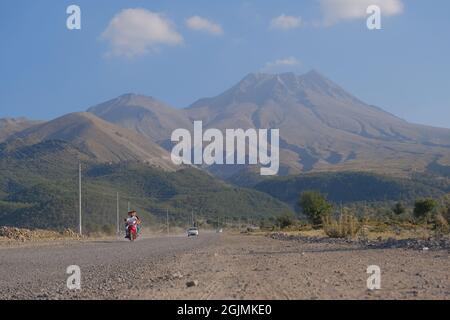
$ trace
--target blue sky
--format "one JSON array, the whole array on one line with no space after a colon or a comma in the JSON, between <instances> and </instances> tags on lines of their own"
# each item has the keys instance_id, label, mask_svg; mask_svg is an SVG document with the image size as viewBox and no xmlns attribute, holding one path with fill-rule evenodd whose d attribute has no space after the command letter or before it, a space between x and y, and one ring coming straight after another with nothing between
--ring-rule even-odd
<instances>
[{"instance_id":1,"label":"blue sky","mask_svg":"<svg viewBox=\"0 0 450 320\"><path fill-rule=\"evenodd\" d=\"M84 110L93 105L129 92L152 96L176 107L185 107L202 97L215 95L227 89L250 72L279 72L292 71L299 74L316 69L361 99L413 122L450 127L450 2L446 0L423 1L403 0L321 0L296 1L292 0L200 1L167 0L163 1L83 0L0 0L0 117L26 116L35 119L49 119L71 112ZM355 9L362 3L379 3L382 10L382 30L368 31L365 16ZM81 30L67 30L66 25L66 7L76 3L81 9ZM146 31L138 28L152 28Z\"/></svg>"}]
</instances>

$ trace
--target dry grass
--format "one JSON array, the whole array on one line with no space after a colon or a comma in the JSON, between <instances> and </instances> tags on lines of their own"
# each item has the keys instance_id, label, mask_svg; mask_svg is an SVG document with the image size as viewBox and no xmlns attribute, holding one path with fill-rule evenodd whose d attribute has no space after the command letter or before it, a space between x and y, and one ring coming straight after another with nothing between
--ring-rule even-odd
<instances>
[{"instance_id":1,"label":"dry grass","mask_svg":"<svg viewBox=\"0 0 450 320\"><path fill-rule=\"evenodd\" d=\"M48 241L66 239L80 239L81 237L75 232L69 229L60 232L49 230L43 230L37 229L33 230L25 229L10 227L0 227L0 242L7 242L14 241L18 242L37 241Z\"/></svg>"},{"instance_id":2,"label":"dry grass","mask_svg":"<svg viewBox=\"0 0 450 320\"><path fill-rule=\"evenodd\" d=\"M362 225L356 217L350 214L342 214L338 219L334 219L329 217L323 218L323 230L328 237L333 238L353 238L357 235L360 230Z\"/></svg>"},{"instance_id":3,"label":"dry grass","mask_svg":"<svg viewBox=\"0 0 450 320\"><path fill-rule=\"evenodd\" d=\"M387 222L383 221L365 219L359 220L351 214L345 213L340 218L336 219L329 218L324 221L322 229L313 229L311 226L305 225L279 230L288 235L317 238L329 237L332 238L356 238L370 240L381 240L394 239L398 240L409 239L426 239L436 236L436 231L434 225L425 223L417 224L406 221ZM268 230L260 230L257 232L252 232L251 235L267 235ZM442 227L438 230L446 230L444 222Z\"/></svg>"}]
</instances>

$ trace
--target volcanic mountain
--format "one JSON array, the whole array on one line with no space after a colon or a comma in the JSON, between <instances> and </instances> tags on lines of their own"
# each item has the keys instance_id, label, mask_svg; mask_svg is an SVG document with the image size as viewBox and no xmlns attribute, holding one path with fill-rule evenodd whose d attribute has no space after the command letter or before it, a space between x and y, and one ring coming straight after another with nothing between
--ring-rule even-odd
<instances>
[{"instance_id":1,"label":"volcanic mountain","mask_svg":"<svg viewBox=\"0 0 450 320\"><path fill-rule=\"evenodd\" d=\"M199 100L187 109L189 116L194 119L203 119L205 127L226 128L280 128L281 162L288 173L311 171L359 170L385 172L403 174L412 170L424 170L429 163L439 159L445 163L449 162L450 148L450 130L418 125L409 123L379 108L367 104L358 99L327 78L315 71L299 76L291 73L273 75L267 74L251 74L247 76L235 86L218 96Z\"/></svg>"},{"instance_id":2,"label":"volcanic mountain","mask_svg":"<svg viewBox=\"0 0 450 320\"><path fill-rule=\"evenodd\" d=\"M202 120L205 128L243 128L280 128L280 152L281 174L291 174L313 171L338 171L343 170L370 171L400 175L407 175L416 171L426 171L430 164L450 165L450 130L409 123L377 107L369 105L350 94L338 85L316 71L311 71L301 76L293 73L275 74L249 74L237 84L225 92L214 97L201 99L185 109L176 109L149 97L128 94L89 109L88 111L110 122L145 135L166 148L173 128L191 129L193 120ZM236 171L221 167L213 172L231 174Z\"/></svg>"}]
</instances>

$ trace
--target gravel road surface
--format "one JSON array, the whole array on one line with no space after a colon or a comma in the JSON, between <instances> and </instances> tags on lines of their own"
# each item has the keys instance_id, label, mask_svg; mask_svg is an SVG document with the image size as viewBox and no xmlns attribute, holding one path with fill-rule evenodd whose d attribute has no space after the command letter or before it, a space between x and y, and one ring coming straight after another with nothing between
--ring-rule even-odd
<instances>
[{"instance_id":1,"label":"gravel road surface","mask_svg":"<svg viewBox=\"0 0 450 320\"><path fill-rule=\"evenodd\" d=\"M0 247L0 299L450 299L450 259L448 250L424 251L405 249L365 249L349 244L290 242L259 236L202 233L200 237L189 239L185 236L144 239L132 243L122 240L58 243L41 245L33 244L12 248ZM78 265L81 269L81 290L70 291L66 285L67 276L66 269L69 265ZM367 291L368 265L378 265L381 269L381 290Z\"/></svg>"}]
</instances>

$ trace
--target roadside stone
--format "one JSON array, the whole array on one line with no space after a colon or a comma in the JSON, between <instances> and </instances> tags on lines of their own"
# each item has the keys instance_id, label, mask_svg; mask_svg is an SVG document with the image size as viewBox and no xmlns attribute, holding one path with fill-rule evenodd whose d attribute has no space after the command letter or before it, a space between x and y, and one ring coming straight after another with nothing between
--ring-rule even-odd
<instances>
[{"instance_id":1,"label":"roadside stone","mask_svg":"<svg viewBox=\"0 0 450 320\"><path fill-rule=\"evenodd\" d=\"M186 286L189 288L198 286L198 281L196 280L192 280L187 282L186 281Z\"/></svg>"}]
</instances>

